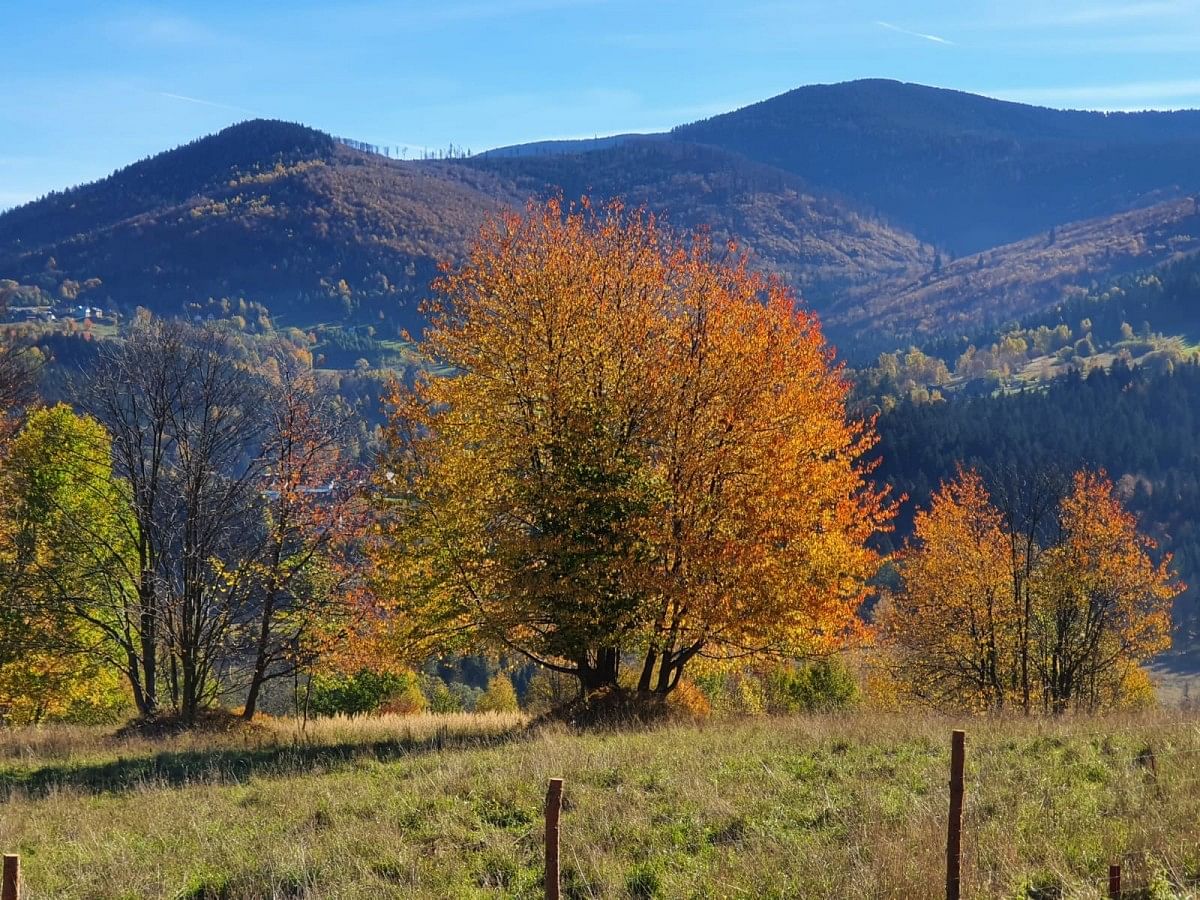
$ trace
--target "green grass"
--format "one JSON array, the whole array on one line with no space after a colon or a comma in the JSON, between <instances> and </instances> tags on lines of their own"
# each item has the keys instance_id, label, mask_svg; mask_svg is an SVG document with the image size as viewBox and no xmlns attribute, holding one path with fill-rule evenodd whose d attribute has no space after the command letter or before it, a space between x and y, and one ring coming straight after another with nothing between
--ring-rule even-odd
<instances>
[{"instance_id":1,"label":"green grass","mask_svg":"<svg viewBox=\"0 0 1200 900\"><path fill-rule=\"evenodd\" d=\"M562 834L564 884L568 897L936 897L942 892L949 734L954 723L939 718L861 713L829 718L766 719L583 735L559 727L528 732L518 717L447 717L322 724L302 738L287 721L245 733L122 742L82 728L12 733L0 739L0 847L20 853L31 898L540 897L543 796L549 777L566 778ZM1124 860L1127 884L1174 883L1184 897L1200 866L1200 718L1179 725L1176 712L1155 718L1030 722L969 721L964 873L967 897L1017 897L1030 885L1061 887L1065 897L1100 897L1109 862ZM1148 746L1156 753L1157 778L1136 757Z\"/></svg>"}]
</instances>

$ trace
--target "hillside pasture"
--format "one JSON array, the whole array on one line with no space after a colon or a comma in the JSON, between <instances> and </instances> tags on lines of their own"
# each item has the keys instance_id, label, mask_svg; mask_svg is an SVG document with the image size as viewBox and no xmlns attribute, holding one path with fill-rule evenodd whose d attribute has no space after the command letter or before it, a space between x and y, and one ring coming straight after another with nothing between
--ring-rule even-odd
<instances>
[{"instance_id":1,"label":"hillside pasture","mask_svg":"<svg viewBox=\"0 0 1200 900\"><path fill-rule=\"evenodd\" d=\"M773 718L583 734L558 726L529 729L520 716L419 716L298 723L280 719L256 728L152 740L72 727L10 732L0 738L0 847L19 854L31 898L539 897L541 885L543 797L549 777L566 778L562 831L563 889L567 897L936 897L943 891L949 741L952 719L861 713L833 717ZM1186 895L1200 870L1200 720L1166 712L1142 717L1054 721L967 721L964 897L1102 897L1109 862L1123 861L1127 885Z\"/></svg>"}]
</instances>

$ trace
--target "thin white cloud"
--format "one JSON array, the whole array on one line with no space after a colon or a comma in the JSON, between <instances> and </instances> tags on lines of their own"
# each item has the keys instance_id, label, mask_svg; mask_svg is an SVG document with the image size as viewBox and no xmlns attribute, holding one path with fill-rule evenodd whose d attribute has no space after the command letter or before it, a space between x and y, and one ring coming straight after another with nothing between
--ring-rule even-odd
<instances>
[{"instance_id":1,"label":"thin white cloud","mask_svg":"<svg viewBox=\"0 0 1200 900\"><path fill-rule=\"evenodd\" d=\"M909 30L885 21L877 20L874 24L885 29L890 30L905 35L921 39L943 45L953 45L954 42L937 35Z\"/></svg>"},{"instance_id":2,"label":"thin white cloud","mask_svg":"<svg viewBox=\"0 0 1200 900\"><path fill-rule=\"evenodd\" d=\"M249 115L259 115L256 112L242 107L164 91L154 92L159 96L175 100L216 108L224 109L248 114Z\"/></svg>"},{"instance_id":3,"label":"thin white cloud","mask_svg":"<svg viewBox=\"0 0 1200 900\"><path fill-rule=\"evenodd\" d=\"M1130 82L1104 85L1086 85L1040 86L983 91L986 95L1000 99L1031 103L1059 105L1086 105L1102 109L1151 108L1170 101L1187 100L1200 101L1200 79ZM1139 108L1135 104L1140 102L1145 105Z\"/></svg>"}]
</instances>

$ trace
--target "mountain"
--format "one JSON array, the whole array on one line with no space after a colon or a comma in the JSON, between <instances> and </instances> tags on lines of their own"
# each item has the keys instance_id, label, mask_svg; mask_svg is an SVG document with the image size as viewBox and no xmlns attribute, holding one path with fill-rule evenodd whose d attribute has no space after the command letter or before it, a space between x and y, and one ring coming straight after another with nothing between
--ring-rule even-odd
<instances>
[{"instance_id":1,"label":"mountain","mask_svg":"<svg viewBox=\"0 0 1200 900\"><path fill-rule=\"evenodd\" d=\"M512 183L519 194L542 195L560 190L567 196L620 197L631 205L645 205L682 230L709 229L716 241L736 240L760 266L788 277L810 305L823 309L838 296L894 280L906 281L918 277L935 262L935 249L837 196L812 190L803 179L791 173L751 161L719 148L669 141L628 138L616 144L582 153L559 152L541 156L511 155L476 157L466 163Z\"/></svg>"},{"instance_id":2,"label":"mountain","mask_svg":"<svg viewBox=\"0 0 1200 900\"><path fill-rule=\"evenodd\" d=\"M859 335L875 333L918 341L941 334L968 334L980 328L1018 320L1084 295L1090 286L1107 282L1125 273L1154 268L1200 251L1200 197L1185 197L1109 216L1063 225L1026 239L946 263L912 281L897 280L870 290L848 293L824 311L824 318L834 327Z\"/></svg>"},{"instance_id":3,"label":"mountain","mask_svg":"<svg viewBox=\"0 0 1200 900\"><path fill-rule=\"evenodd\" d=\"M601 137L572 139L552 139L505 146L494 148L477 155L479 158L520 157L574 154L607 149L631 142L643 142L669 139L670 135L666 133L626 133Z\"/></svg>"},{"instance_id":4,"label":"mountain","mask_svg":"<svg viewBox=\"0 0 1200 900\"><path fill-rule=\"evenodd\" d=\"M100 181L53 195L0 215L0 277L40 287L46 295L131 311L135 304L170 313L211 311L210 305L247 300L265 307L287 324L302 324L329 319L386 320L399 328L419 325L415 301L424 294L440 260L456 258L487 212L521 200L486 172L440 163L406 163L350 148L319 131L283 122L254 120L130 166Z\"/></svg>"},{"instance_id":5,"label":"mountain","mask_svg":"<svg viewBox=\"0 0 1200 900\"><path fill-rule=\"evenodd\" d=\"M680 228L709 228L717 239L736 238L760 267L785 275L823 316L840 343L862 351L949 331L960 334L1058 305L1098 282L1199 250L1194 196L1200 191L1200 112L1109 114L1051 110L918 85L876 80L805 87L736 111L662 133L517 145L462 160L395 161L302 125L256 119L132 165L98 182L56 193L0 215L0 289L28 304L63 300L131 312L138 305L177 315L240 315L252 323L267 313L280 324L355 323L383 327L382 340L422 324L417 308L440 261L458 259L487 213L555 192L643 204Z\"/></svg>"},{"instance_id":6,"label":"mountain","mask_svg":"<svg viewBox=\"0 0 1200 900\"><path fill-rule=\"evenodd\" d=\"M811 193L800 178L722 150L670 141L635 141L586 155L502 156L464 160L403 162L351 147L311 128L256 119L135 164L93 184L58 193L0 215L0 277L40 291L44 296L130 311L138 305L173 314L224 314L250 303L251 313L266 311L283 324L304 326L329 320L383 324L396 331L420 327L417 305L441 261L457 259L487 213L561 190L571 198L588 191L598 199L620 196L646 205L683 228L710 227L719 239L735 236L767 267L788 275L818 303L860 284L914 278L932 264L934 249L833 196Z\"/></svg>"},{"instance_id":7,"label":"mountain","mask_svg":"<svg viewBox=\"0 0 1200 900\"><path fill-rule=\"evenodd\" d=\"M868 80L800 88L744 108L672 130L674 139L714 145L804 177L814 188L837 191L862 203L923 238L960 255L1011 242L1064 223L1106 215L1200 190L1200 111L1112 113L1055 110L992 99L963 92L883 80Z\"/></svg>"}]
</instances>

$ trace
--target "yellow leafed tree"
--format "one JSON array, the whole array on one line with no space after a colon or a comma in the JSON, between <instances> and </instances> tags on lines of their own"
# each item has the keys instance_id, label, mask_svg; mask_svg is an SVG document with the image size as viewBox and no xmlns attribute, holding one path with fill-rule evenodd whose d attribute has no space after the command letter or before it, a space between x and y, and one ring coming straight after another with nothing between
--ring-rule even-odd
<instances>
[{"instance_id":1,"label":"yellow leafed tree","mask_svg":"<svg viewBox=\"0 0 1200 900\"><path fill-rule=\"evenodd\" d=\"M1155 542L1138 533L1135 519L1114 494L1113 483L1102 473L1078 472L1060 507L1061 540L1048 552L1037 592L1038 600L1032 638L1036 670L1044 687L1046 705L1057 713L1079 705L1091 707L1120 703L1138 662L1168 648L1171 642L1171 601L1183 588L1171 577L1169 555L1156 563L1150 558Z\"/></svg>"},{"instance_id":2,"label":"yellow leafed tree","mask_svg":"<svg viewBox=\"0 0 1200 900\"><path fill-rule=\"evenodd\" d=\"M477 641L511 649L578 678L584 691L616 686L621 662L637 654L637 684L643 692L664 695L676 687L686 664L699 655L731 657L829 649L858 634L857 609L879 560L866 541L890 521L891 507L866 481L862 455L875 443L871 424L850 420L845 409L847 387L814 318L800 310L784 285L751 272L742 256L720 254L703 234L683 240L645 214L617 206L565 208L555 201L491 221L462 266L441 278L424 349L441 366L411 388L397 385L380 483L387 517L376 550L381 594L394 600L396 639L419 652L432 646Z\"/></svg>"},{"instance_id":3,"label":"yellow leafed tree","mask_svg":"<svg viewBox=\"0 0 1200 900\"><path fill-rule=\"evenodd\" d=\"M13 725L55 718L90 720L110 718L128 702L117 661L108 661L103 653L103 615L89 603L110 567L103 562L127 550L123 532L111 512L111 497L121 489L112 477L108 436L98 423L62 404L33 412L9 447L0 474L5 513L0 519L0 575L5 591L0 617L0 716Z\"/></svg>"},{"instance_id":4,"label":"yellow leafed tree","mask_svg":"<svg viewBox=\"0 0 1200 900\"><path fill-rule=\"evenodd\" d=\"M979 709L1003 708L1011 699L1019 636L1016 614L1008 586L1009 564L1000 513L993 507L980 475L964 470L955 481L942 485L928 508L917 513L914 524L914 549L904 555L898 565L905 589L887 600L879 617L884 636L891 650L893 667L912 695L935 705L957 705Z\"/></svg>"},{"instance_id":5,"label":"yellow leafed tree","mask_svg":"<svg viewBox=\"0 0 1200 900\"><path fill-rule=\"evenodd\" d=\"M1013 564L1012 548L1024 538L1009 532L1012 521L996 509L978 472L961 471L955 480L940 487L928 509L917 514L913 540L900 559L903 589L883 602L878 614L884 669L902 696L943 707L988 711L1013 706L1029 712L1036 707L1055 713L1116 707L1145 700L1147 680L1139 664L1170 646L1170 602L1183 589L1170 572L1170 556L1153 561L1154 542L1138 533L1135 518L1123 507L1105 473L1079 472L1059 499L1049 529L1043 529L1028 569Z\"/></svg>"}]
</instances>

